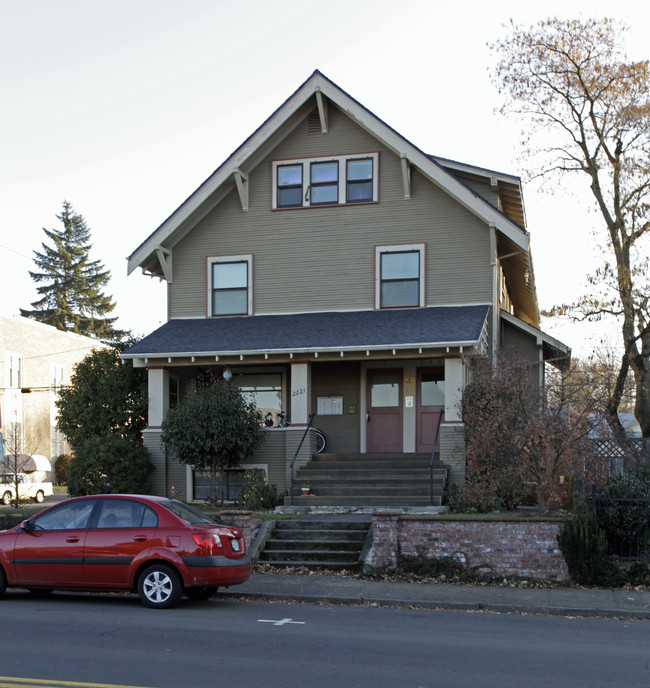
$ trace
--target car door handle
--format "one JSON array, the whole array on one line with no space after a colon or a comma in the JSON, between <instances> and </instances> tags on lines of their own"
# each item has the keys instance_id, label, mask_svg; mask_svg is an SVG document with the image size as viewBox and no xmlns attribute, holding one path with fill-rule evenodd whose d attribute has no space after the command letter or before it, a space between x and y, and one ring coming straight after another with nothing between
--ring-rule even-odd
<instances>
[{"instance_id":1,"label":"car door handle","mask_svg":"<svg viewBox=\"0 0 650 688\"><path fill-rule=\"evenodd\" d=\"M80 541L78 536L70 536L66 538L66 542L73 543Z\"/></svg>"},{"instance_id":2,"label":"car door handle","mask_svg":"<svg viewBox=\"0 0 650 688\"><path fill-rule=\"evenodd\" d=\"M138 536L134 536L133 540L139 542L146 541L147 539L147 537L143 535L136 535Z\"/></svg>"}]
</instances>

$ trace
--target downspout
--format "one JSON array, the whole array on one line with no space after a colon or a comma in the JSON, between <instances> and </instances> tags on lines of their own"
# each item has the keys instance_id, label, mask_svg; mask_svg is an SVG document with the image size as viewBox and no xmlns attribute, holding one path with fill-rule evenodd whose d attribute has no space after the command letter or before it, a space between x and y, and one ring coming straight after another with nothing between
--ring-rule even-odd
<instances>
[{"instance_id":1,"label":"downspout","mask_svg":"<svg viewBox=\"0 0 650 688\"><path fill-rule=\"evenodd\" d=\"M493 371L496 367L497 355L500 337L499 328L498 285L498 269L497 246L496 228L494 224L490 224L490 249L492 272L492 359Z\"/></svg>"}]
</instances>

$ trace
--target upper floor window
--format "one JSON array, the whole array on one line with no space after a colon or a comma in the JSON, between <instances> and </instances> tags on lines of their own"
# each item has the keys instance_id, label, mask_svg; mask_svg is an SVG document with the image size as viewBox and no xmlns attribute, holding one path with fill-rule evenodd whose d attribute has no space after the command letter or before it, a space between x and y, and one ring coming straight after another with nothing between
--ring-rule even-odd
<instances>
[{"instance_id":1,"label":"upper floor window","mask_svg":"<svg viewBox=\"0 0 650 688\"><path fill-rule=\"evenodd\" d=\"M310 187L311 205L338 203L338 191L339 163L335 161L330 162L313 162L310 166L311 182Z\"/></svg>"},{"instance_id":2,"label":"upper floor window","mask_svg":"<svg viewBox=\"0 0 650 688\"><path fill-rule=\"evenodd\" d=\"M348 203L369 201L373 200L373 158L366 158L364 159L351 159L346 161L347 171L347 183L346 198Z\"/></svg>"},{"instance_id":3,"label":"upper floor window","mask_svg":"<svg viewBox=\"0 0 650 688\"><path fill-rule=\"evenodd\" d=\"M377 247L375 261L376 286L375 295L375 303L377 308L420 307L424 305L424 244L414 245Z\"/></svg>"},{"instance_id":4,"label":"upper floor window","mask_svg":"<svg viewBox=\"0 0 650 688\"><path fill-rule=\"evenodd\" d=\"M303 183L303 164L295 164L293 165L282 165L277 168L277 203L278 207L300 207L303 203L302 199Z\"/></svg>"},{"instance_id":5,"label":"upper floor window","mask_svg":"<svg viewBox=\"0 0 650 688\"><path fill-rule=\"evenodd\" d=\"M22 354L16 354L9 352L5 352L5 359L8 363L6 370L6 386L10 388L21 388L23 384L23 358Z\"/></svg>"},{"instance_id":6,"label":"upper floor window","mask_svg":"<svg viewBox=\"0 0 650 688\"><path fill-rule=\"evenodd\" d=\"M355 203L369 203L378 201L378 153L280 161L272 162L273 180L273 209L308 207L319 205L341 205Z\"/></svg>"},{"instance_id":7,"label":"upper floor window","mask_svg":"<svg viewBox=\"0 0 650 688\"><path fill-rule=\"evenodd\" d=\"M213 316L230 315L247 315L252 313L252 290L251 286L252 256L230 256L219 258L209 258L208 265L209 282L208 290L209 315Z\"/></svg>"}]
</instances>

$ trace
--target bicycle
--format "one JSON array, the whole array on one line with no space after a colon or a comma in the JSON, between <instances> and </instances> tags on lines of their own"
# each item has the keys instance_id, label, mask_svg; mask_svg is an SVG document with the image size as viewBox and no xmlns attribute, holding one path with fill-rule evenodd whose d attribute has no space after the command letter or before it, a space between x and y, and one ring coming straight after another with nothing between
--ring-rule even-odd
<instances>
[{"instance_id":1,"label":"bicycle","mask_svg":"<svg viewBox=\"0 0 650 688\"><path fill-rule=\"evenodd\" d=\"M326 444L326 438L322 431L312 425L310 428L316 435L316 446L313 452L319 454L325 450ZM286 415L284 411L282 411L276 414L276 427L285 428L289 426L290 422L286 420ZM265 422L269 428L267 421L270 415L272 419L271 411L265 416Z\"/></svg>"}]
</instances>

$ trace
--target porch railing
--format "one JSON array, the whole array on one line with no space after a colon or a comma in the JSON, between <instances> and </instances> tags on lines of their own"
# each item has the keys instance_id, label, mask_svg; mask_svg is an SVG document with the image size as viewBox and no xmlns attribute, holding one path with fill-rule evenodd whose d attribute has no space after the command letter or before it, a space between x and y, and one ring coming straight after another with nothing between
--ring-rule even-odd
<instances>
[{"instance_id":1,"label":"porch railing","mask_svg":"<svg viewBox=\"0 0 650 688\"><path fill-rule=\"evenodd\" d=\"M439 432L443 413L444 412L440 411L436 427L436 431L435 436L430 462L430 506L433 506L434 499L433 476L434 466L434 462L436 450L438 444L439 436Z\"/></svg>"},{"instance_id":2,"label":"porch railing","mask_svg":"<svg viewBox=\"0 0 650 688\"><path fill-rule=\"evenodd\" d=\"M295 461L298 455L313 421L315 413L311 413L309 416L307 425L305 428L303 435L297 448L295 452L292 460L290 466L290 503L292 507L294 504L294 467Z\"/></svg>"}]
</instances>

